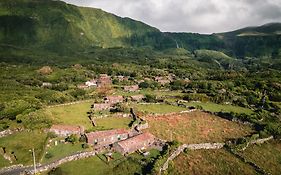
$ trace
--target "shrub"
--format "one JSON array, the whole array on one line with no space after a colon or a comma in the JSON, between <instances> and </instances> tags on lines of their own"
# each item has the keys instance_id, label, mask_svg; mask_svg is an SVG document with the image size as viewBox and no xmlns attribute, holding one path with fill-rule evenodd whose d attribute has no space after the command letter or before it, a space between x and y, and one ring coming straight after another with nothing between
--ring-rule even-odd
<instances>
[{"instance_id":1,"label":"shrub","mask_svg":"<svg viewBox=\"0 0 281 175\"><path fill-rule=\"evenodd\" d=\"M46 159L49 159L53 157L54 156L50 153L46 153L45 156Z\"/></svg>"},{"instance_id":2,"label":"shrub","mask_svg":"<svg viewBox=\"0 0 281 175\"><path fill-rule=\"evenodd\" d=\"M77 136L73 134L69 136L64 140L67 142L69 142L73 144L77 142L78 140Z\"/></svg>"}]
</instances>

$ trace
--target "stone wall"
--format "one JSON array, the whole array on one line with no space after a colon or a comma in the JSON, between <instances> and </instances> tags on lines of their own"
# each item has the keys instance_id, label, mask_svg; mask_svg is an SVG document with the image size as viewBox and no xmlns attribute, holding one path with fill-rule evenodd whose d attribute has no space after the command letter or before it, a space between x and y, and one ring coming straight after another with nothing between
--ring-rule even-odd
<instances>
[{"instance_id":1,"label":"stone wall","mask_svg":"<svg viewBox=\"0 0 281 175\"><path fill-rule=\"evenodd\" d=\"M224 143L203 143L199 144L184 144L180 146L171 154L163 165L160 169L160 173L162 171L164 171L168 169L169 162L176 158L180 153L184 151L185 148L186 150L186 148L191 150L208 149L220 149L226 144Z\"/></svg>"},{"instance_id":2,"label":"stone wall","mask_svg":"<svg viewBox=\"0 0 281 175\"><path fill-rule=\"evenodd\" d=\"M68 162L81 159L86 158L93 156L97 155L96 154L96 151L91 151L93 152L84 152L75 154L58 160L49 164L42 165L38 167L37 168L37 173L40 172L47 171L57 167L60 165L65 163ZM27 174L34 174L34 170L33 169L28 171L27 170Z\"/></svg>"},{"instance_id":3,"label":"stone wall","mask_svg":"<svg viewBox=\"0 0 281 175\"><path fill-rule=\"evenodd\" d=\"M9 135L11 135L17 132L22 131L22 129L20 128L16 128L18 129L15 129L11 130L13 129L8 129L0 132L0 138L5 137Z\"/></svg>"}]
</instances>

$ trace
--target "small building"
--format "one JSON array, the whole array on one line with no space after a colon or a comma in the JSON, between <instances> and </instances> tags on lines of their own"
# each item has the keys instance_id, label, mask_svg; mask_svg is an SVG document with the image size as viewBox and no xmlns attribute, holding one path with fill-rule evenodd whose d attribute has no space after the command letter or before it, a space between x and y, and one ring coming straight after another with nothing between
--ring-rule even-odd
<instances>
[{"instance_id":1,"label":"small building","mask_svg":"<svg viewBox=\"0 0 281 175\"><path fill-rule=\"evenodd\" d=\"M43 87L51 88L52 87L52 83L47 82L43 82L42 84L42 88Z\"/></svg>"},{"instance_id":2,"label":"small building","mask_svg":"<svg viewBox=\"0 0 281 175\"><path fill-rule=\"evenodd\" d=\"M97 86L97 80L93 79L91 80L90 80L86 82L85 83L86 86L89 87Z\"/></svg>"},{"instance_id":3,"label":"small building","mask_svg":"<svg viewBox=\"0 0 281 175\"><path fill-rule=\"evenodd\" d=\"M111 77L106 74L100 74L99 78L97 80L97 86L99 87L108 86L112 84L112 82Z\"/></svg>"},{"instance_id":4,"label":"small building","mask_svg":"<svg viewBox=\"0 0 281 175\"><path fill-rule=\"evenodd\" d=\"M153 145L155 141L155 137L152 134L148 133L144 133L133 137L126 140L121 141L114 144L114 149L119 152L123 154L129 154L134 152L138 150L143 150L148 148Z\"/></svg>"},{"instance_id":5,"label":"small building","mask_svg":"<svg viewBox=\"0 0 281 175\"><path fill-rule=\"evenodd\" d=\"M94 106L93 107L95 111L99 111L106 110L111 108L111 104L107 103L96 103L92 105Z\"/></svg>"},{"instance_id":6,"label":"small building","mask_svg":"<svg viewBox=\"0 0 281 175\"><path fill-rule=\"evenodd\" d=\"M138 90L139 90L139 86L137 85L133 85L131 86L124 86L124 89L125 91L134 92Z\"/></svg>"},{"instance_id":7,"label":"small building","mask_svg":"<svg viewBox=\"0 0 281 175\"><path fill-rule=\"evenodd\" d=\"M85 134L87 139L87 143L96 146L108 146L116 142L127 139L129 136L129 131L125 129L113 129L115 130L99 131L88 133Z\"/></svg>"},{"instance_id":8,"label":"small building","mask_svg":"<svg viewBox=\"0 0 281 175\"><path fill-rule=\"evenodd\" d=\"M131 96L131 100L134 101L138 102L142 101L145 97L144 95L140 94L139 95L135 95Z\"/></svg>"},{"instance_id":9,"label":"small building","mask_svg":"<svg viewBox=\"0 0 281 175\"><path fill-rule=\"evenodd\" d=\"M69 136L73 134L76 135L80 135L84 134L84 128L79 126L63 125L53 125L49 130L49 131L54 133L59 136L65 137Z\"/></svg>"},{"instance_id":10,"label":"small building","mask_svg":"<svg viewBox=\"0 0 281 175\"><path fill-rule=\"evenodd\" d=\"M124 100L123 96L109 96L105 97L105 102L110 104L114 104L123 102Z\"/></svg>"}]
</instances>

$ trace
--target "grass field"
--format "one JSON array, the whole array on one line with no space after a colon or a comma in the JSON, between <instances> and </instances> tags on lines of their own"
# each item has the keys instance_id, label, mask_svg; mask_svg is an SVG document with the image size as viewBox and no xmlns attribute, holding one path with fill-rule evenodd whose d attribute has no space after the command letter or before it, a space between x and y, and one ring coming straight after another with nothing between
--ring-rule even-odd
<instances>
[{"instance_id":1,"label":"grass field","mask_svg":"<svg viewBox=\"0 0 281 175\"><path fill-rule=\"evenodd\" d=\"M243 113L250 114L254 112L250 109L237 106L229 105L217 104L213 103L209 103L193 102L188 102L190 103L185 103L186 105L191 106L201 106L204 110L212 112L220 112L220 111L224 112L228 112Z\"/></svg>"},{"instance_id":2,"label":"grass field","mask_svg":"<svg viewBox=\"0 0 281 175\"><path fill-rule=\"evenodd\" d=\"M241 152L241 155L247 159L255 163L262 168L268 172L274 175L279 175L281 171L281 143L276 141L271 141L273 142L266 143L259 145L252 145L249 147L243 152Z\"/></svg>"},{"instance_id":3,"label":"grass field","mask_svg":"<svg viewBox=\"0 0 281 175\"><path fill-rule=\"evenodd\" d=\"M116 90L115 94L117 95L128 96L140 94L146 95L147 94L152 95L156 95L157 97L178 96L182 96L185 94L180 91L163 91L148 89L141 89L141 90L134 92L126 92L122 90Z\"/></svg>"},{"instance_id":4,"label":"grass field","mask_svg":"<svg viewBox=\"0 0 281 175\"><path fill-rule=\"evenodd\" d=\"M94 128L94 130L107 130L112 129L125 128L129 128L129 125L132 120L131 118L125 117L107 117L105 118L95 119L96 123L97 123L97 127Z\"/></svg>"},{"instance_id":5,"label":"grass field","mask_svg":"<svg viewBox=\"0 0 281 175\"><path fill-rule=\"evenodd\" d=\"M0 156L0 168L8 166L10 166L9 160L8 162L5 158L4 160L4 158L1 154Z\"/></svg>"},{"instance_id":6,"label":"grass field","mask_svg":"<svg viewBox=\"0 0 281 175\"><path fill-rule=\"evenodd\" d=\"M162 114L175 112L179 112L187 110L186 108L176 106L165 104L137 104L132 106L138 111L142 112L147 113Z\"/></svg>"},{"instance_id":7,"label":"grass field","mask_svg":"<svg viewBox=\"0 0 281 175\"><path fill-rule=\"evenodd\" d=\"M52 115L52 120L56 123L71 125L75 125L76 126L80 125L85 127L85 129L96 130L100 130L100 129L104 130L109 129L124 128L128 128L129 123L131 122L131 118L114 117L110 117L98 119L96 119L96 122L98 126L94 128L93 127L89 119L88 120L87 112L90 110L91 102L85 102L83 103L75 104L71 105L48 108L47 108L45 112L47 112L51 117Z\"/></svg>"},{"instance_id":8,"label":"grass field","mask_svg":"<svg viewBox=\"0 0 281 175\"><path fill-rule=\"evenodd\" d=\"M18 133L2 138L0 138L0 146L6 148L7 152L14 152L18 160L13 164L25 164L23 165L31 164L33 160L32 159L32 154L29 150L33 148L35 149L35 154L37 158L37 161L42 156L46 139L47 136L46 133L38 131L34 131L30 132L25 131L23 132Z\"/></svg>"},{"instance_id":9,"label":"grass field","mask_svg":"<svg viewBox=\"0 0 281 175\"><path fill-rule=\"evenodd\" d=\"M44 154L43 158L41 162L41 163L45 163L50 162L57 160L66 156L68 156L79 151L83 151L81 143L71 144L72 143L65 144L61 143L55 146L53 143L52 146L46 149L45 152L46 153L50 154L53 156L50 158L46 158L45 155L47 154Z\"/></svg>"},{"instance_id":10,"label":"grass field","mask_svg":"<svg viewBox=\"0 0 281 175\"><path fill-rule=\"evenodd\" d=\"M183 175L187 174L192 175L207 175L211 174L222 175L234 175L243 174L252 175L256 174L255 170L249 165L245 164L227 151L223 149L217 150L203 150L189 151L187 155L182 153L177 157L174 161L175 168L173 174L178 174Z\"/></svg>"},{"instance_id":11,"label":"grass field","mask_svg":"<svg viewBox=\"0 0 281 175\"><path fill-rule=\"evenodd\" d=\"M92 126L87 116L88 116L87 113L89 111L92 104L92 102L85 102L77 104L63 106L48 108L47 107L46 112L50 114L54 123L58 123L72 125L80 125L85 127L85 129L89 129L93 127Z\"/></svg>"},{"instance_id":12,"label":"grass field","mask_svg":"<svg viewBox=\"0 0 281 175\"><path fill-rule=\"evenodd\" d=\"M142 171L143 165L139 164L140 160L144 162L148 162L148 160L158 155L160 151L153 150L149 151L151 152L150 156L146 157L143 156L136 153L132 154L127 157L125 157L117 153L114 153L113 156L114 159L107 162L105 157L103 155L99 155L94 157L75 161L64 164L60 167L63 173L67 174L68 175L78 175L76 174L83 175L124 175L139 174L143 174Z\"/></svg>"},{"instance_id":13,"label":"grass field","mask_svg":"<svg viewBox=\"0 0 281 175\"><path fill-rule=\"evenodd\" d=\"M150 126L149 131L158 137L162 139L169 140L177 140L183 143L191 143L214 142L223 142L231 138L236 138L250 134L253 130L248 126L229 121L207 113L197 111L195 112L182 114L161 116L148 116L144 117L148 120Z\"/></svg>"}]
</instances>

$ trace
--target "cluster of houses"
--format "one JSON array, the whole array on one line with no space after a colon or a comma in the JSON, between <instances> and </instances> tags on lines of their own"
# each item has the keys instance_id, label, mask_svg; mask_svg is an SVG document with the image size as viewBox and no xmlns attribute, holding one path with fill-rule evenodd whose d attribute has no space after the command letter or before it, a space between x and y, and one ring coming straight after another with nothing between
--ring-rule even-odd
<instances>
[{"instance_id":1,"label":"cluster of houses","mask_svg":"<svg viewBox=\"0 0 281 175\"><path fill-rule=\"evenodd\" d=\"M59 136L64 137L65 137L69 136L73 134L78 136L85 135L86 137L87 143L97 149L102 148L110 148L115 151L119 152L124 155L132 153L138 150L144 150L149 148L155 144L156 139L153 135L149 133L145 133L135 132L131 130L123 129L117 129L102 131L97 131L88 133L84 133L84 132L83 128L75 126L59 125L53 125L50 129L49 131L54 133Z\"/></svg>"},{"instance_id":2,"label":"cluster of houses","mask_svg":"<svg viewBox=\"0 0 281 175\"><path fill-rule=\"evenodd\" d=\"M88 81L83 84L82 84L77 87L83 89L94 87L99 87L108 86L112 84L112 78L106 74L100 74L98 78L94 79ZM162 85L165 85L171 83L176 78L174 74L170 74L167 76L157 76L153 77L153 79L148 78L144 78L144 80L141 80L137 82L139 83L146 81L153 81L157 82ZM139 90L139 89L138 85L134 85L130 86L124 86L124 90L126 91L133 92ZM122 76L121 75L113 77L120 82L123 81L128 81L130 77L126 76Z\"/></svg>"},{"instance_id":3,"label":"cluster of houses","mask_svg":"<svg viewBox=\"0 0 281 175\"><path fill-rule=\"evenodd\" d=\"M108 86L112 84L112 80L111 77L106 74L100 74L98 78L97 79L93 79L86 82L84 84L78 85L78 88L84 89L94 87L101 87Z\"/></svg>"}]
</instances>

